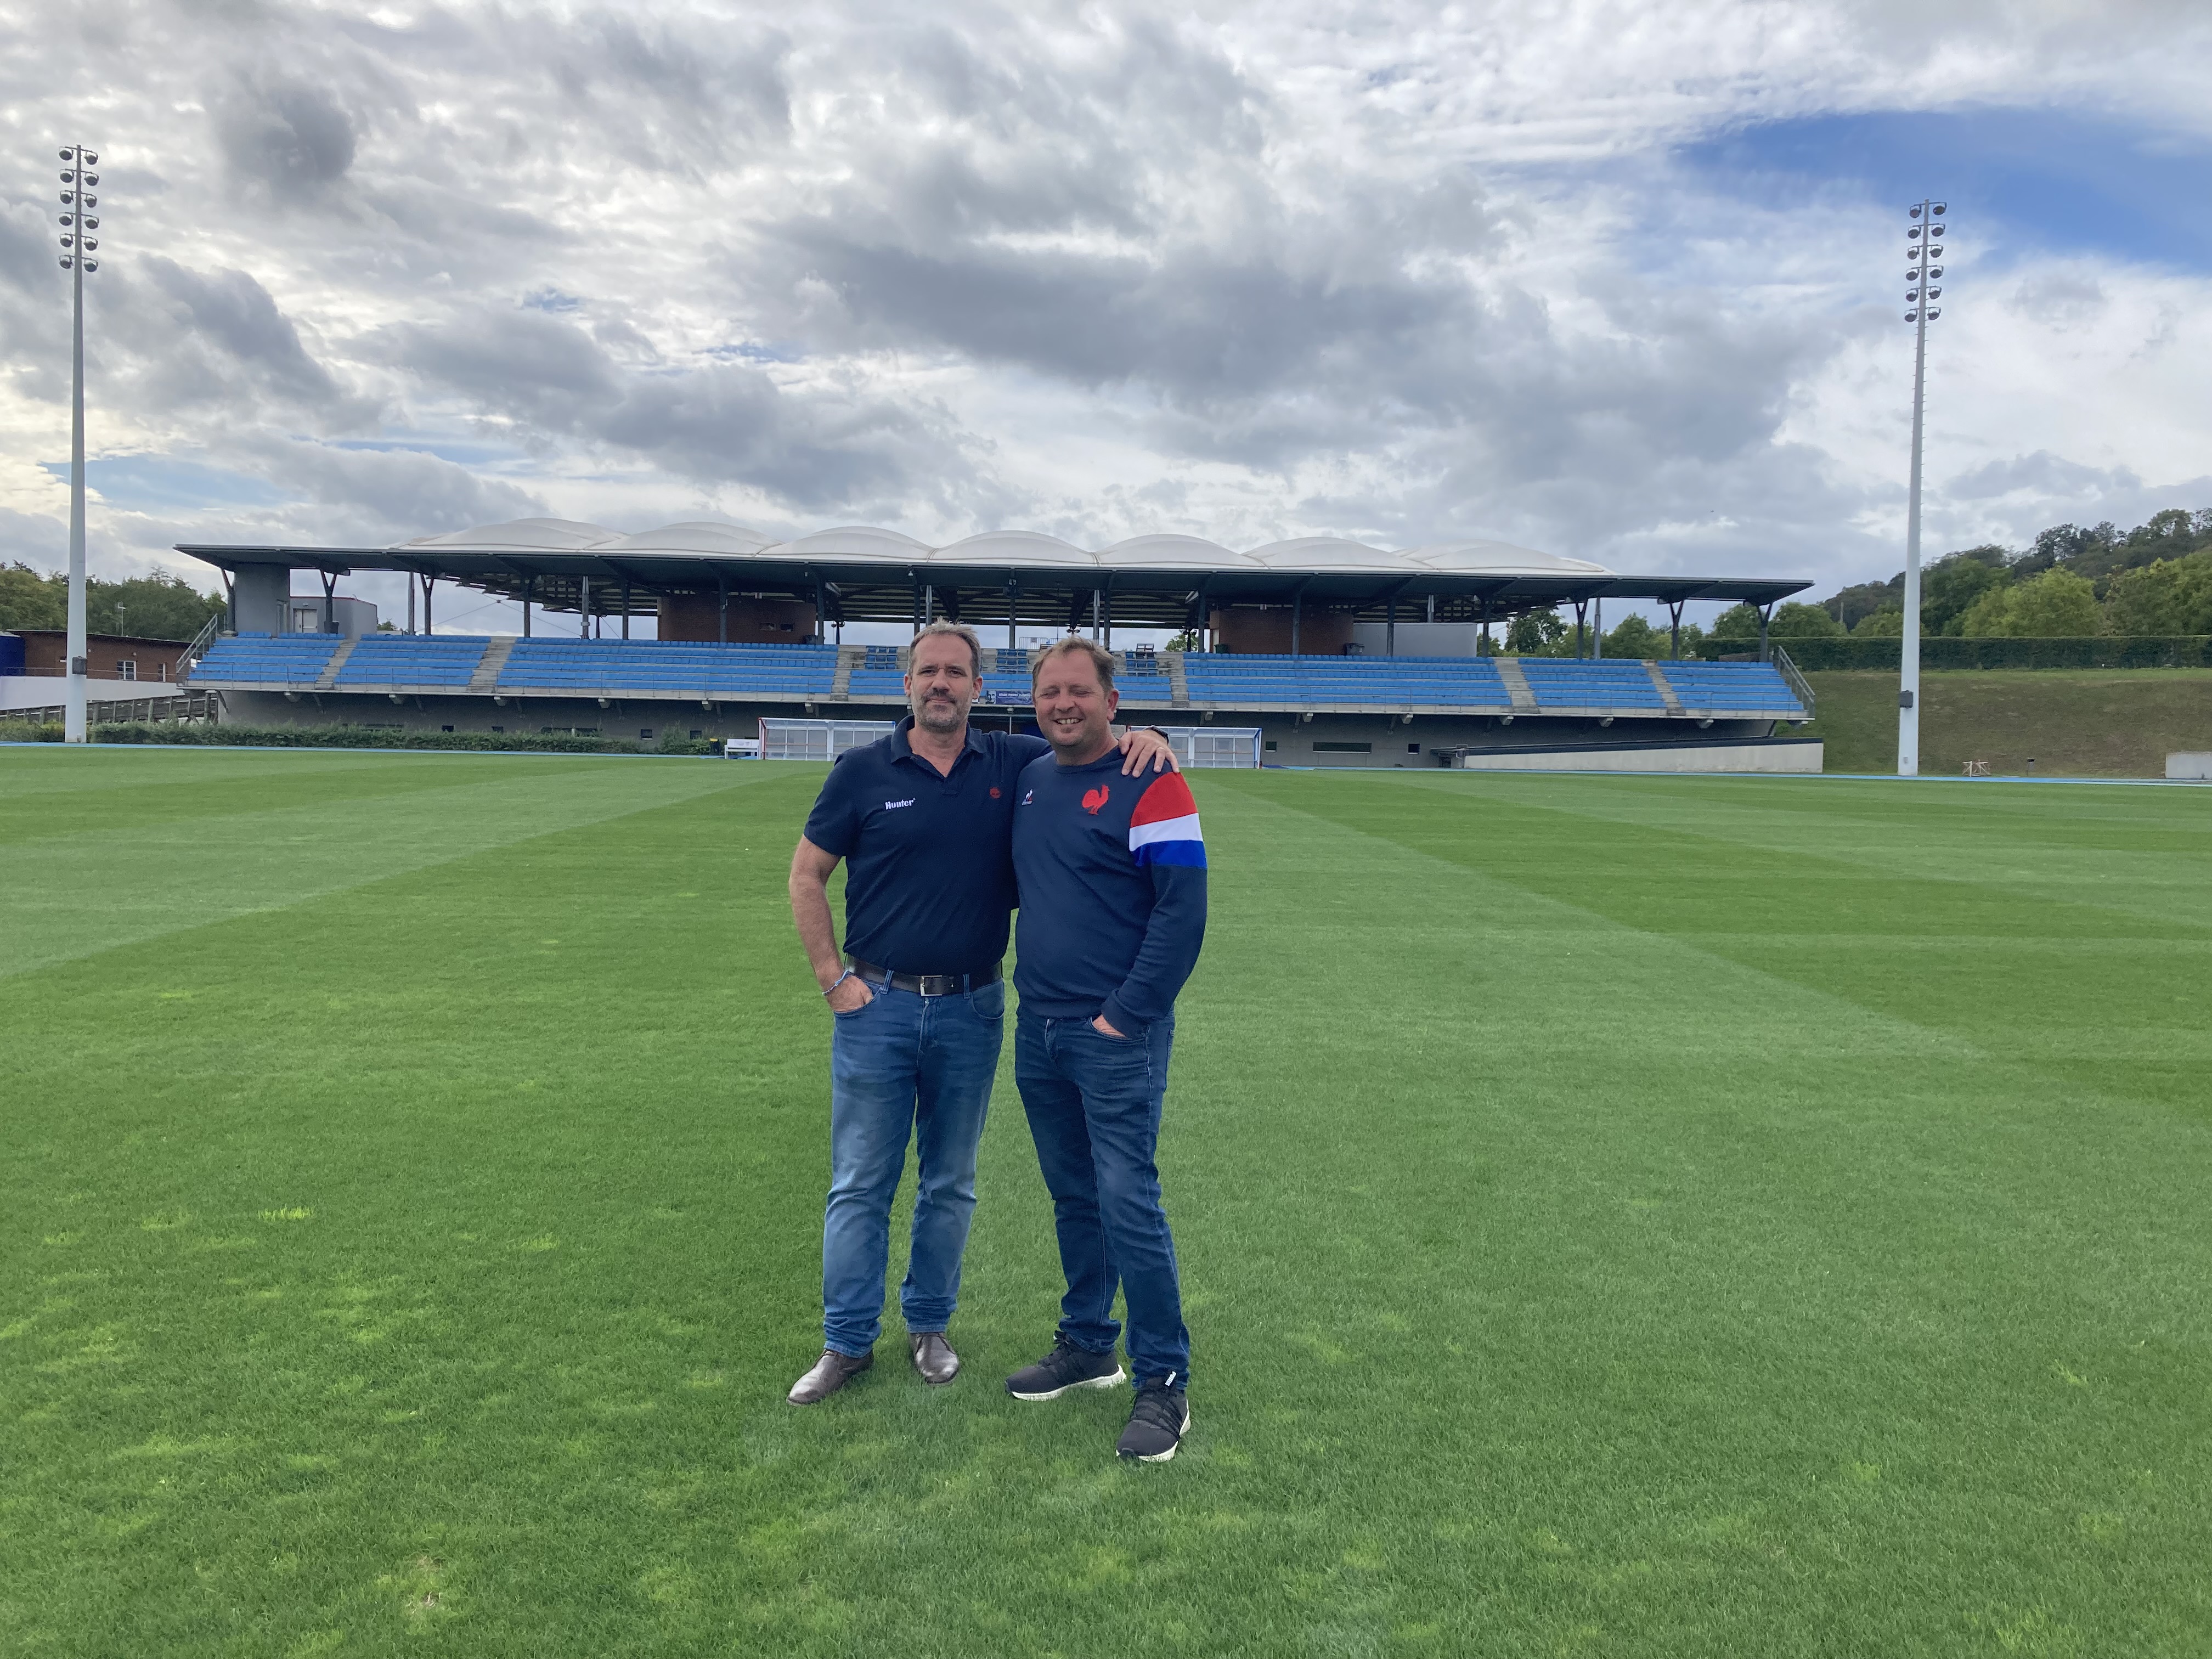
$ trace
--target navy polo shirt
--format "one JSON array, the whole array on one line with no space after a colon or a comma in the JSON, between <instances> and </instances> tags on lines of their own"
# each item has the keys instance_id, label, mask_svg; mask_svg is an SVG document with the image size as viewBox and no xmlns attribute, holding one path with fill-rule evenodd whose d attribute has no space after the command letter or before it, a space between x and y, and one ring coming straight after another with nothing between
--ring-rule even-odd
<instances>
[{"instance_id":1,"label":"navy polo shirt","mask_svg":"<svg viewBox=\"0 0 2212 1659\"><path fill-rule=\"evenodd\" d=\"M847 863L845 948L852 956L891 971L916 974L963 974L988 969L1005 956L1017 895L1011 854L1015 781L1024 766L1050 750L1042 738L969 728L963 749L948 775L914 752L908 736L914 722L909 714L889 737L846 752L835 763L805 824L805 839Z\"/></svg>"}]
</instances>

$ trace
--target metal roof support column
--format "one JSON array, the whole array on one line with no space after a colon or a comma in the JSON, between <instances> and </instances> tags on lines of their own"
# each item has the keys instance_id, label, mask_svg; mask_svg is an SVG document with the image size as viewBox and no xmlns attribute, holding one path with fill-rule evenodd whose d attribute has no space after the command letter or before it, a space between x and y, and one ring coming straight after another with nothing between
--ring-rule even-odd
<instances>
[{"instance_id":1,"label":"metal roof support column","mask_svg":"<svg viewBox=\"0 0 2212 1659\"><path fill-rule=\"evenodd\" d=\"M1479 638L1477 655L1496 655L1495 647L1491 634L1490 597L1486 593L1480 599L1480 632Z\"/></svg>"},{"instance_id":2,"label":"metal roof support column","mask_svg":"<svg viewBox=\"0 0 2212 1659\"><path fill-rule=\"evenodd\" d=\"M523 592L523 637L526 639L532 636L532 614L535 583L536 579L534 574L525 579Z\"/></svg>"},{"instance_id":3,"label":"metal roof support column","mask_svg":"<svg viewBox=\"0 0 2212 1659\"><path fill-rule=\"evenodd\" d=\"M423 633L428 636L434 632L433 616L433 592L435 578L434 572L422 575L423 602L422 605Z\"/></svg>"},{"instance_id":4,"label":"metal roof support column","mask_svg":"<svg viewBox=\"0 0 2212 1659\"><path fill-rule=\"evenodd\" d=\"M405 574L405 583L408 599L408 605L406 634L410 636L416 635L416 574L411 571ZM235 619L234 608L232 631L235 632Z\"/></svg>"},{"instance_id":5,"label":"metal roof support column","mask_svg":"<svg viewBox=\"0 0 2212 1659\"><path fill-rule=\"evenodd\" d=\"M1577 660L1583 659L1585 637L1585 622L1588 607L1588 600L1578 599L1574 602L1576 617L1574 657Z\"/></svg>"},{"instance_id":6,"label":"metal roof support column","mask_svg":"<svg viewBox=\"0 0 2212 1659\"><path fill-rule=\"evenodd\" d=\"M1099 639L1102 606L1102 590L1094 586L1092 592L1091 624L1091 637L1094 644Z\"/></svg>"},{"instance_id":7,"label":"metal roof support column","mask_svg":"<svg viewBox=\"0 0 2212 1659\"><path fill-rule=\"evenodd\" d=\"M1304 585L1294 593L1292 605L1291 653L1295 659L1301 654L1301 627Z\"/></svg>"},{"instance_id":8,"label":"metal roof support column","mask_svg":"<svg viewBox=\"0 0 2212 1659\"><path fill-rule=\"evenodd\" d=\"M325 570L318 572L324 588L324 599L322 613L322 631L326 634L336 633L334 604L335 574Z\"/></svg>"},{"instance_id":9,"label":"metal roof support column","mask_svg":"<svg viewBox=\"0 0 2212 1659\"><path fill-rule=\"evenodd\" d=\"M1684 601L1677 599L1669 603L1670 620L1670 659L1679 660L1680 656L1680 621Z\"/></svg>"},{"instance_id":10,"label":"metal roof support column","mask_svg":"<svg viewBox=\"0 0 2212 1659\"><path fill-rule=\"evenodd\" d=\"M922 622L921 625L925 626L935 618L936 605L934 595L934 583L925 586Z\"/></svg>"},{"instance_id":11,"label":"metal roof support column","mask_svg":"<svg viewBox=\"0 0 2212 1659\"><path fill-rule=\"evenodd\" d=\"M1017 631L1018 628L1019 596L1019 583L1018 576L1009 576L1006 585L1006 591L1009 611L1007 624L1007 641L1006 648L1010 651L1018 648Z\"/></svg>"},{"instance_id":12,"label":"metal roof support column","mask_svg":"<svg viewBox=\"0 0 2212 1659\"><path fill-rule=\"evenodd\" d=\"M1602 623L1602 601L1601 597L1594 600L1594 623L1592 634L1594 659L1602 659L1603 628Z\"/></svg>"},{"instance_id":13,"label":"metal roof support column","mask_svg":"<svg viewBox=\"0 0 2212 1659\"><path fill-rule=\"evenodd\" d=\"M1432 623L1436 621L1436 594L1432 592L1426 597L1426 622Z\"/></svg>"},{"instance_id":14,"label":"metal roof support column","mask_svg":"<svg viewBox=\"0 0 2212 1659\"><path fill-rule=\"evenodd\" d=\"M1770 603L1759 608L1759 660L1764 664L1772 661L1769 634L1769 627L1773 605Z\"/></svg>"},{"instance_id":15,"label":"metal roof support column","mask_svg":"<svg viewBox=\"0 0 2212 1659\"><path fill-rule=\"evenodd\" d=\"M816 585L816 626L813 635L813 642L819 643L823 641L827 633L826 623L829 611L827 585L817 579Z\"/></svg>"},{"instance_id":16,"label":"metal roof support column","mask_svg":"<svg viewBox=\"0 0 2212 1659\"><path fill-rule=\"evenodd\" d=\"M626 575L623 582L622 592L623 616L621 628L621 637L627 641L630 636L630 615L631 582Z\"/></svg>"},{"instance_id":17,"label":"metal roof support column","mask_svg":"<svg viewBox=\"0 0 2212 1659\"><path fill-rule=\"evenodd\" d=\"M726 573L717 573L718 614L718 643L725 644L728 642L728 585Z\"/></svg>"},{"instance_id":18,"label":"metal roof support column","mask_svg":"<svg viewBox=\"0 0 2212 1659\"><path fill-rule=\"evenodd\" d=\"M1386 656L1395 658L1395 592L1386 604Z\"/></svg>"},{"instance_id":19,"label":"metal roof support column","mask_svg":"<svg viewBox=\"0 0 2212 1659\"><path fill-rule=\"evenodd\" d=\"M588 574L580 577L580 638L590 638L592 617L591 611L590 583Z\"/></svg>"},{"instance_id":20,"label":"metal roof support column","mask_svg":"<svg viewBox=\"0 0 2212 1659\"><path fill-rule=\"evenodd\" d=\"M1111 653L1112 621L1110 595L1112 587L1112 578L1110 574L1107 579L1103 605L1103 647Z\"/></svg>"}]
</instances>

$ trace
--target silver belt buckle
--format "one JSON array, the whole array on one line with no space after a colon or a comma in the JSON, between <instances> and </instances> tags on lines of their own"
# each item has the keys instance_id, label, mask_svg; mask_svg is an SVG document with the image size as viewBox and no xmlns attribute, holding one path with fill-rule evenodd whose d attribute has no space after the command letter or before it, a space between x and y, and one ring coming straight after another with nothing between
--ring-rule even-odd
<instances>
[{"instance_id":1,"label":"silver belt buckle","mask_svg":"<svg viewBox=\"0 0 2212 1659\"><path fill-rule=\"evenodd\" d=\"M957 976L944 975L923 975L918 977L919 994L925 997L939 996L954 994L959 988Z\"/></svg>"}]
</instances>

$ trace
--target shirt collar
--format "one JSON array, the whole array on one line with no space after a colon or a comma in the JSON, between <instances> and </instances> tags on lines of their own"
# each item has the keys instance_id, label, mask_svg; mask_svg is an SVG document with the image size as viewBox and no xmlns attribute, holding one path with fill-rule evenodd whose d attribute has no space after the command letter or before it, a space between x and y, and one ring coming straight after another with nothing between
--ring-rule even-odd
<instances>
[{"instance_id":1,"label":"shirt collar","mask_svg":"<svg viewBox=\"0 0 2212 1659\"><path fill-rule=\"evenodd\" d=\"M918 759L913 750L909 734L915 723L914 715L910 713L899 721L891 735L890 746L894 763L902 759ZM983 736L971 722L966 726L963 752L981 755L988 752Z\"/></svg>"}]
</instances>

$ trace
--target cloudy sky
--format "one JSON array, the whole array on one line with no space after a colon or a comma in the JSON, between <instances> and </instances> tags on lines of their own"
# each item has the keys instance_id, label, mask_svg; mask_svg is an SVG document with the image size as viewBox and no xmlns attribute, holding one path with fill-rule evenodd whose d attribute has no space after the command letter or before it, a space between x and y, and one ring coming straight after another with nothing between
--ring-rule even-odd
<instances>
[{"instance_id":1,"label":"cloudy sky","mask_svg":"<svg viewBox=\"0 0 2212 1659\"><path fill-rule=\"evenodd\" d=\"M89 1L63 9L5 0L0 22L0 556L55 568L65 550L69 294L57 246L58 144L76 137L101 150L101 269L88 283L93 568L112 575L167 562L179 539L367 544L538 513L640 529L681 518L726 518L781 532L879 522L937 542L989 527L1039 527L1092 546L1157 530L1240 545L1325 531L1395 545L1484 534L1643 572L1803 574L1832 587L1900 567L1912 339L1904 315L1906 203L1932 191L1951 204L1944 315L1931 334L1930 550L2212 499L2212 10L2203 4L1501 0L1491 4L991 5L575 9Z\"/></svg>"}]
</instances>

